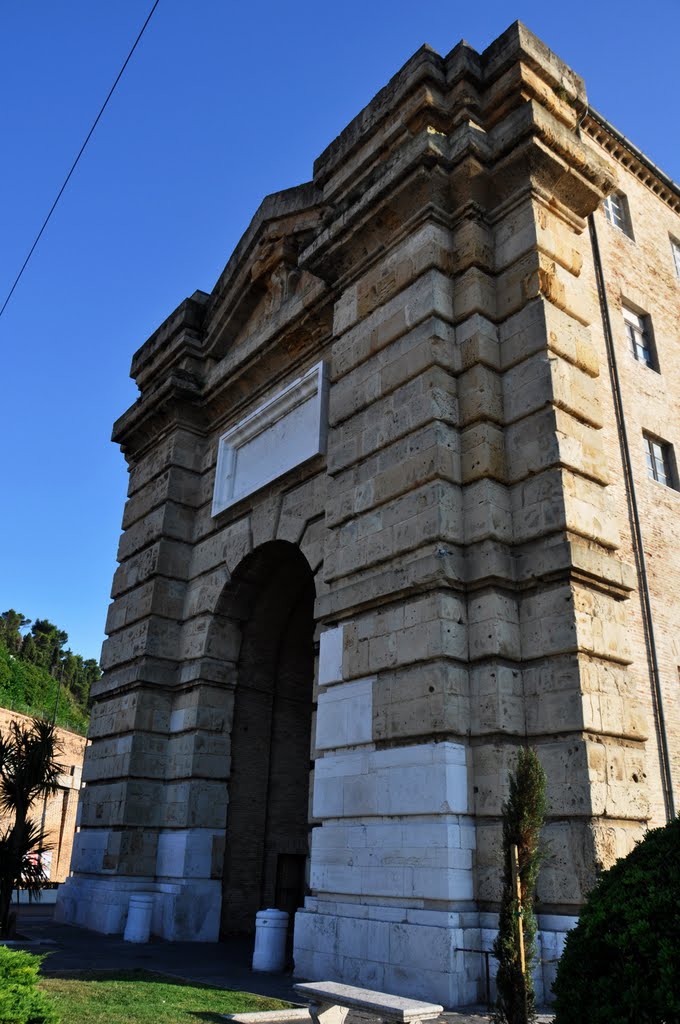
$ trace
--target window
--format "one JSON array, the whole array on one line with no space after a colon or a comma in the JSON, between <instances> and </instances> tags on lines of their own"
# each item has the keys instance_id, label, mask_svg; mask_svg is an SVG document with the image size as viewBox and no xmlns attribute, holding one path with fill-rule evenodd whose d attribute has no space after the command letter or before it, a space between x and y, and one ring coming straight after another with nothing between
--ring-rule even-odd
<instances>
[{"instance_id":1,"label":"window","mask_svg":"<svg viewBox=\"0 0 680 1024\"><path fill-rule=\"evenodd\" d=\"M623 316L631 351L636 360L653 369L658 369L655 356L650 318L645 314L639 314L624 306L623 311Z\"/></svg>"},{"instance_id":2,"label":"window","mask_svg":"<svg viewBox=\"0 0 680 1024\"><path fill-rule=\"evenodd\" d=\"M680 279L680 242L673 238L671 238L671 246L675 268L676 274Z\"/></svg>"},{"instance_id":3,"label":"window","mask_svg":"<svg viewBox=\"0 0 680 1024\"><path fill-rule=\"evenodd\" d=\"M672 450L671 445L659 439L643 433L648 474L650 478L668 487L675 487Z\"/></svg>"},{"instance_id":4,"label":"window","mask_svg":"<svg viewBox=\"0 0 680 1024\"><path fill-rule=\"evenodd\" d=\"M612 193L604 202L604 210L606 218L612 225L618 228L630 237L632 237L632 231L627 200L623 193Z\"/></svg>"}]
</instances>

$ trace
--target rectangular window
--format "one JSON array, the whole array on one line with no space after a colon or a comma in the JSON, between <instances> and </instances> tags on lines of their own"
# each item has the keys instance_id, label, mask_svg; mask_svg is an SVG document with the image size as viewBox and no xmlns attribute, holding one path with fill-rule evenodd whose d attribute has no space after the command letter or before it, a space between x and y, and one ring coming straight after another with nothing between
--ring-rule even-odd
<instances>
[{"instance_id":1,"label":"rectangular window","mask_svg":"<svg viewBox=\"0 0 680 1024\"><path fill-rule=\"evenodd\" d=\"M631 351L636 360L653 369L657 369L653 343L651 324L649 316L645 314L639 314L624 306L623 311L623 317Z\"/></svg>"},{"instance_id":2,"label":"rectangular window","mask_svg":"<svg viewBox=\"0 0 680 1024\"><path fill-rule=\"evenodd\" d=\"M650 478L668 487L675 487L671 446L662 440L643 433L648 474Z\"/></svg>"},{"instance_id":3,"label":"rectangular window","mask_svg":"<svg viewBox=\"0 0 680 1024\"><path fill-rule=\"evenodd\" d=\"M618 228L630 237L632 237L632 231L627 200L623 193L612 193L604 202L603 206L606 218L612 225Z\"/></svg>"},{"instance_id":4,"label":"rectangular window","mask_svg":"<svg viewBox=\"0 0 680 1024\"><path fill-rule=\"evenodd\" d=\"M671 238L671 245L675 269L677 275L680 279L680 242L673 238Z\"/></svg>"}]
</instances>

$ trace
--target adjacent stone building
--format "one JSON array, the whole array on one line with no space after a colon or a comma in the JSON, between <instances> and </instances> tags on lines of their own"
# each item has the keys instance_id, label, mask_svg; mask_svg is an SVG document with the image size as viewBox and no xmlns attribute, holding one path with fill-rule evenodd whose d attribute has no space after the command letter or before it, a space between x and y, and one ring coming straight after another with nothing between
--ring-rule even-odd
<instances>
[{"instance_id":1,"label":"adjacent stone building","mask_svg":"<svg viewBox=\"0 0 680 1024\"><path fill-rule=\"evenodd\" d=\"M65 729L55 729L58 747L57 760L62 769L58 782L59 787L56 793L35 803L32 807L29 816L41 826L46 834L47 847L43 855L43 867L50 882L63 882L69 875L75 829L79 794L81 785L83 760L87 742L85 737ZM30 727L31 718L20 713L0 707L0 735L9 736L12 723L17 723L22 727ZM13 819L0 817L0 831L8 827Z\"/></svg>"},{"instance_id":2,"label":"adjacent stone building","mask_svg":"<svg viewBox=\"0 0 680 1024\"><path fill-rule=\"evenodd\" d=\"M256 911L272 904L295 912L294 957L298 976L337 979L460 1005L480 1000L499 896L499 817L515 752L525 742L537 749L549 779L548 855L539 883L542 955L553 959L600 866L627 852L645 828L672 815L680 765L678 479L680 191L659 169L588 106L584 82L521 24L514 25L481 54L462 42L446 57L422 47L316 161L312 182L266 198L211 293L194 292L136 353L131 369L141 396L114 428L130 467L130 486L90 735L80 834L59 911L63 919L109 933L123 930L130 892L155 892L153 931L166 938L205 940L253 929Z\"/></svg>"}]
</instances>

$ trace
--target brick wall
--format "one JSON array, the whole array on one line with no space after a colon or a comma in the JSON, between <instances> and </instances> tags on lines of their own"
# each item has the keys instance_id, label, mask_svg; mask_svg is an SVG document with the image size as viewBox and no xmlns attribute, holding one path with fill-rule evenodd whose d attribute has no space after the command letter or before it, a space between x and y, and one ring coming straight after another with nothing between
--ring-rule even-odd
<instances>
[{"instance_id":1,"label":"brick wall","mask_svg":"<svg viewBox=\"0 0 680 1024\"><path fill-rule=\"evenodd\" d=\"M74 834L76 827L76 813L81 782L84 753L87 742L85 737L63 729L56 729L60 750L57 761L64 767L59 779L59 791L45 801L39 801L32 807L32 817L44 823L50 849L46 857L46 869L51 882L61 882L68 878ZM12 721L28 725L32 719L16 712L0 708L0 731L5 736ZM8 819L0 819L0 828L6 828Z\"/></svg>"},{"instance_id":2,"label":"brick wall","mask_svg":"<svg viewBox=\"0 0 680 1024\"><path fill-rule=\"evenodd\" d=\"M632 459L635 493L640 517L661 682L664 715L676 800L680 781L680 696L678 680L680 661L680 606L676 597L680 591L680 494L676 462L673 486L665 486L649 478L643 445L643 432L664 440L680 454L680 281L674 265L670 239L680 237L680 219L677 196L669 202L651 190L659 187L656 179L640 180L622 147L615 157L593 140L599 155L608 161L619 191L625 195L630 221L630 234L609 223L602 208L595 216L615 348L627 437ZM639 701L645 713L639 729L647 738L644 777L627 779L632 791L645 783L649 790L650 827L665 823L665 817L650 672L638 590L626 604L626 626L630 645L635 692L627 695L630 701ZM624 484L620 439L615 420L612 391L606 368L605 342L597 301L592 252L586 247L583 275L593 306L591 334L603 367L602 395L604 444L611 481L609 487L624 560L634 564L632 533ZM650 316L657 367L652 369L634 358L624 324L623 307ZM610 775L620 770L620 765L608 765Z\"/></svg>"}]
</instances>

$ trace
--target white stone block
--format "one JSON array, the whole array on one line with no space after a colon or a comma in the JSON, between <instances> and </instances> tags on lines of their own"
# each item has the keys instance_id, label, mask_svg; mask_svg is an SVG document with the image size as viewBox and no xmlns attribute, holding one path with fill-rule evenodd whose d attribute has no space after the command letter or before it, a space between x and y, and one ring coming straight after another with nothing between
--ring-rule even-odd
<instances>
[{"instance_id":1,"label":"white stone block","mask_svg":"<svg viewBox=\"0 0 680 1024\"><path fill-rule=\"evenodd\" d=\"M312 864L310 868L310 886L314 889L319 889L326 892L359 895L361 891L361 883L359 874L351 866L323 863L321 864Z\"/></svg>"},{"instance_id":2,"label":"white stone block","mask_svg":"<svg viewBox=\"0 0 680 1024\"><path fill-rule=\"evenodd\" d=\"M182 833L165 833L159 835L156 862L156 868L157 874L163 877L181 877L183 868L185 852L186 835Z\"/></svg>"},{"instance_id":3,"label":"white stone block","mask_svg":"<svg viewBox=\"0 0 680 1024\"><path fill-rule=\"evenodd\" d=\"M466 768L464 764L447 765L446 772L446 800L449 812L462 813L467 813L468 809L468 796L467 773Z\"/></svg>"},{"instance_id":4,"label":"white stone block","mask_svg":"<svg viewBox=\"0 0 680 1024\"><path fill-rule=\"evenodd\" d=\"M443 762L449 765L457 764L465 767L466 763L466 749L464 745L456 743L447 742L432 745L433 757L434 762Z\"/></svg>"},{"instance_id":5,"label":"white stone block","mask_svg":"<svg viewBox=\"0 0 680 1024\"><path fill-rule=\"evenodd\" d=\"M430 899L465 901L473 899L474 891L472 870L424 867L413 871L413 886L412 895Z\"/></svg>"},{"instance_id":6,"label":"white stone block","mask_svg":"<svg viewBox=\"0 0 680 1024\"><path fill-rule=\"evenodd\" d=\"M389 924L395 922L402 922L406 920L406 913L403 907L386 906L379 904L377 905L369 905L367 908L367 917L371 920L378 921ZM351 912L348 909L347 913ZM387 933L389 935L389 929Z\"/></svg>"},{"instance_id":7,"label":"white stone block","mask_svg":"<svg viewBox=\"0 0 680 1024\"><path fill-rule=\"evenodd\" d=\"M343 790L342 779L330 778L320 778L318 772L318 761L314 779L313 802L313 817L318 818L337 818L343 816Z\"/></svg>"},{"instance_id":8,"label":"white stone block","mask_svg":"<svg viewBox=\"0 0 680 1024\"><path fill-rule=\"evenodd\" d=\"M381 812L389 814L391 810L379 799L379 785L380 779L375 775L362 775L343 780L343 816L347 817L368 816L374 816Z\"/></svg>"},{"instance_id":9,"label":"white stone block","mask_svg":"<svg viewBox=\"0 0 680 1024\"><path fill-rule=\"evenodd\" d=\"M413 926L406 924L395 924L390 931L390 961L392 965L407 965L418 968L446 971L449 965L449 952L448 943L444 940L447 935L446 929L426 926Z\"/></svg>"},{"instance_id":10,"label":"white stone block","mask_svg":"<svg viewBox=\"0 0 680 1024\"><path fill-rule=\"evenodd\" d=\"M105 829L100 830L84 830L75 834L73 843L72 862L72 870L80 872L100 872L108 845L111 830Z\"/></svg>"},{"instance_id":11,"label":"white stone block","mask_svg":"<svg viewBox=\"0 0 680 1024\"><path fill-rule=\"evenodd\" d=\"M120 934L124 931L131 893L152 892L155 896L151 933L170 941L218 941L221 899L221 882L214 880L191 880L172 885L157 882L150 878L134 877L86 878L72 875L60 888L55 913L56 920L106 934Z\"/></svg>"},{"instance_id":12,"label":"white stone block","mask_svg":"<svg viewBox=\"0 0 680 1024\"><path fill-rule=\"evenodd\" d=\"M352 978L351 984L374 991L385 991L386 987L384 982L385 970L385 964L369 958L361 958L343 957L342 966L344 979Z\"/></svg>"},{"instance_id":13,"label":"white stone block","mask_svg":"<svg viewBox=\"0 0 680 1024\"><path fill-rule=\"evenodd\" d=\"M401 898L409 896L412 890L412 870L408 868L384 866L376 867L361 867L360 872L361 881L360 886L361 893L365 895L395 898Z\"/></svg>"},{"instance_id":14,"label":"white stone block","mask_svg":"<svg viewBox=\"0 0 680 1024\"><path fill-rule=\"evenodd\" d=\"M335 686L319 694L316 723L316 745L318 749L338 748L370 743L372 739L373 678Z\"/></svg>"},{"instance_id":15,"label":"white stone block","mask_svg":"<svg viewBox=\"0 0 680 1024\"><path fill-rule=\"evenodd\" d=\"M180 732L188 727L189 716L192 711L195 716L195 710L185 708L171 711L169 723L169 732L172 733Z\"/></svg>"},{"instance_id":16,"label":"white stone block","mask_svg":"<svg viewBox=\"0 0 680 1024\"><path fill-rule=\"evenodd\" d=\"M367 825L358 825L356 826L350 826L347 830L346 838L347 846L352 849L360 849L367 846Z\"/></svg>"},{"instance_id":17,"label":"white stone block","mask_svg":"<svg viewBox=\"0 0 680 1024\"><path fill-rule=\"evenodd\" d=\"M542 914L537 917L539 929L546 932L567 932L576 927L578 921L578 917L570 915Z\"/></svg>"},{"instance_id":18,"label":"white stone block","mask_svg":"<svg viewBox=\"0 0 680 1024\"><path fill-rule=\"evenodd\" d=\"M157 876L168 878L210 878L212 867L212 854L215 837L221 834L209 829L192 829L169 832L167 831L159 833L156 872Z\"/></svg>"},{"instance_id":19,"label":"white stone block","mask_svg":"<svg viewBox=\"0 0 680 1024\"><path fill-rule=\"evenodd\" d=\"M328 685L342 681L342 667L344 626L339 626L323 631L320 635L320 640L318 666L318 681L320 686Z\"/></svg>"},{"instance_id":20,"label":"white stone block","mask_svg":"<svg viewBox=\"0 0 680 1024\"><path fill-rule=\"evenodd\" d=\"M372 765L375 769L406 768L417 765L432 764L434 756L435 744L417 744L415 745L391 747L379 750L373 754Z\"/></svg>"},{"instance_id":21,"label":"white stone block","mask_svg":"<svg viewBox=\"0 0 680 1024\"><path fill-rule=\"evenodd\" d=\"M460 1004L465 996L468 1002L482 1002L484 995L484 958L476 954L467 958L456 950L464 947L479 948L478 928L461 928L461 917L466 916L476 923L479 916L440 911L411 911L407 922L405 908L375 904L368 905L369 918L358 916L366 911L365 905L348 903L328 904L318 900L316 912L300 911L296 914L294 948L296 976L329 979L357 985L368 985L371 977L380 990L438 1002L449 1007Z\"/></svg>"},{"instance_id":22,"label":"white stone block","mask_svg":"<svg viewBox=\"0 0 680 1024\"><path fill-rule=\"evenodd\" d=\"M171 886L158 885L163 896L157 898L153 926L155 933L169 941L216 942L219 935L221 900L221 884L220 880L193 879L185 883Z\"/></svg>"},{"instance_id":23,"label":"white stone block","mask_svg":"<svg viewBox=\"0 0 680 1024\"><path fill-rule=\"evenodd\" d=\"M363 754L347 753L327 755L316 762L314 790L314 816L320 818L343 816L350 817L467 813L467 772L464 759L464 748L457 744L442 743L420 745L367 752Z\"/></svg>"},{"instance_id":24,"label":"white stone block","mask_svg":"<svg viewBox=\"0 0 680 1024\"><path fill-rule=\"evenodd\" d=\"M476 829L474 825L461 824L460 831L460 844L463 849L476 849Z\"/></svg>"},{"instance_id":25,"label":"white stone block","mask_svg":"<svg viewBox=\"0 0 680 1024\"><path fill-rule=\"evenodd\" d=\"M412 998L421 998L430 1001L435 1000L445 1006L451 1007L460 1005L458 982L456 976L449 972L435 971L401 965L396 967L386 964L384 976L386 989L391 992L408 994Z\"/></svg>"},{"instance_id":26,"label":"white stone block","mask_svg":"<svg viewBox=\"0 0 680 1024\"><path fill-rule=\"evenodd\" d=\"M359 752L343 752L338 754L327 754L322 758L318 759L315 764L315 777L321 779L350 777L356 775L367 774L370 768L368 754Z\"/></svg>"},{"instance_id":27,"label":"white stone block","mask_svg":"<svg viewBox=\"0 0 680 1024\"><path fill-rule=\"evenodd\" d=\"M461 826L446 821L438 822L400 819L393 821L368 818L362 825L345 825L340 821L330 821L312 832L311 883L314 889L355 894L359 891L368 894L414 899L468 900L472 898L472 852L455 845ZM403 918L403 910L397 909L395 920ZM370 888L371 883L379 887L373 894Z\"/></svg>"}]
</instances>

